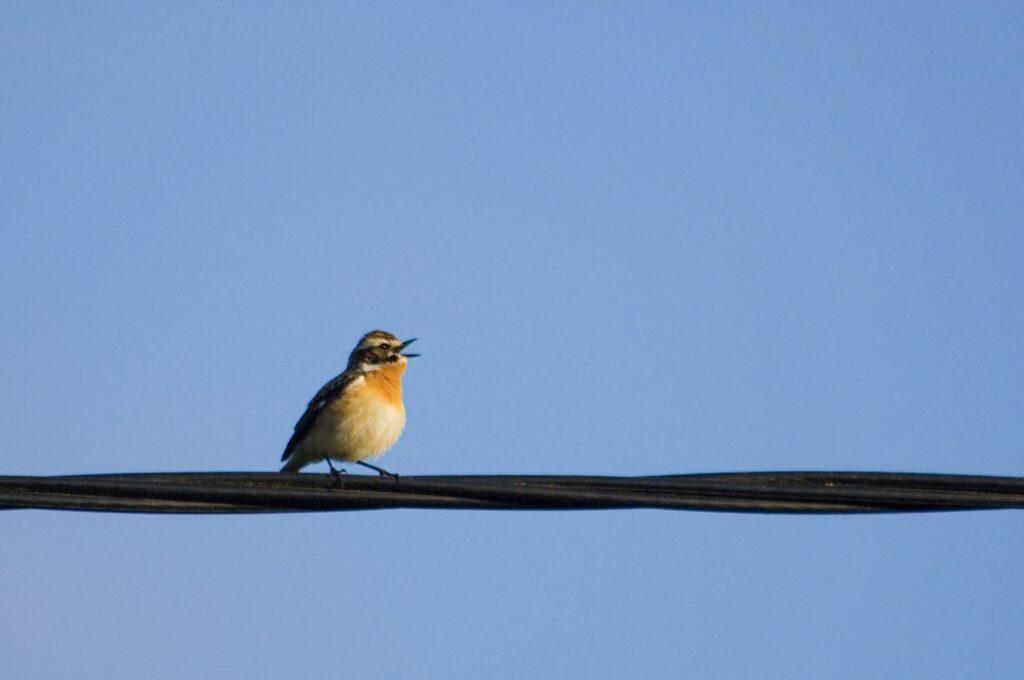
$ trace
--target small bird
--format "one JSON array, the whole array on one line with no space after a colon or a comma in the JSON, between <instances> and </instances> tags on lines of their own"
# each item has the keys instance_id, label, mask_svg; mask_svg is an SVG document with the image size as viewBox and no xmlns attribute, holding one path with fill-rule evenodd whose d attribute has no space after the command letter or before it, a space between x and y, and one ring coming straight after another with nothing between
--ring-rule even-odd
<instances>
[{"instance_id":1,"label":"small bird","mask_svg":"<svg viewBox=\"0 0 1024 680\"><path fill-rule=\"evenodd\" d=\"M397 479L396 475L364 461L379 456L394 445L404 428L406 417L402 396L402 380L409 359L421 355L402 353L416 338L402 342L391 333L375 330L364 335L350 355L345 371L325 384L310 401L305 412L295 425L294 432L285 448L281 459L286 462L281 472L297 472L306 466L323 460L327 462L333 476L338 482L341 478L330 459L355 463Z\"/></svg>"}]
</instances>

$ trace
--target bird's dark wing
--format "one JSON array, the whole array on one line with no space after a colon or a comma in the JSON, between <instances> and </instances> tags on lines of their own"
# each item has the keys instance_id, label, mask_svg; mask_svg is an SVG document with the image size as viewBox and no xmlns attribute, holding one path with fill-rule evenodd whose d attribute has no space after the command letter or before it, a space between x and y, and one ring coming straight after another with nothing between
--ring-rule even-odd
<instances>
[{"instance_id":1,"label":"bird's dark wing","mask_svg":"<svg viewBox=\"0 0 1024 680\"><path fill-rule=\"evenodd\" d=\"M281 460L287 460L295 448L309 432L322 410L335 398L354 380L361 374L357 371L346 371L326 383L317 393L308 404L306 410L295 425L293 434L285 447Z\"/></svg>"}]
</instances>

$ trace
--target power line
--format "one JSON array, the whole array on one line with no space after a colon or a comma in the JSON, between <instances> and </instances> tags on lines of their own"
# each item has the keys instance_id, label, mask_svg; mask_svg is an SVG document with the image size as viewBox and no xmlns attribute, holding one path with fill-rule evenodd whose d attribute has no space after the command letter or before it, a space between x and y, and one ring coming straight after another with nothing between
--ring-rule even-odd
<instances>
[{"instance_id":1,"label":"power line","mask_svg":"<svg viewBox=\"0 0 1024 680\"><path fill-rule=\"evenodd\" d=\"M344 476L340 485L321 474L241 473L172 473L65 476L0 476L0 509L51 509L118 512L215 514L299 512L401 508L518 510L570 510L644 508L794 514L908 512L1024 508L1024 478L1008 477L865 472L763 472L699 474L643 477L556 476L418 476L395 479L364 475Z\"/></svg>"}]
</instances>

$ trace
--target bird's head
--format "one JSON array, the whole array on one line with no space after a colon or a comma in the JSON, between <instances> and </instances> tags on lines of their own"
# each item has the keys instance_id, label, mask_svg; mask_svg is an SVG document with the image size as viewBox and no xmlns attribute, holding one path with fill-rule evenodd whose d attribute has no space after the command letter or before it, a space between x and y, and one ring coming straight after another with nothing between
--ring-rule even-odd
<instances>
[{"instance_id":1,"label":"bird's head","mask_svg":"<svg viewBox=\"0 0 1024 680\"><path fill-rule=\"evenodd\" d=\"M392 334L384 331L376 330L364 335L350 355L349 360L349 367L367 371L373 371L396 363L404 365L408 359L419 356L419 354L403 353L404 349L417 338L402 341Z\"/></svg>"}]
</instances>

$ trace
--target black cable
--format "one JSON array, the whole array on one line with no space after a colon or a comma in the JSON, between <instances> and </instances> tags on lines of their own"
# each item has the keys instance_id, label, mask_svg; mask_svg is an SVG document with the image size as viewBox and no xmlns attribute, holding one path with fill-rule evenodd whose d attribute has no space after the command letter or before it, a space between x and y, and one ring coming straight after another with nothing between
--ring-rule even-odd
<instances>
[{"instance_id":1,"label":"black cable","mask_svg":"<svg viewBox=\"0 0 1024 680\"><path fill-rule=\"evenodd\" d=\"M772 513L853 513L908 512L1024 508L1024 478L904 473L850 472L763 472L634 477L538 476L425 476L392 478L363 475L344 476L339 484L324 474L240 473L154 473L43 477L25 476L0 476L0 509L50 509L125 512L202 514L292 512L402 508L531 510L560 510L650 508Z\"/></svg>"}]
</instances>

